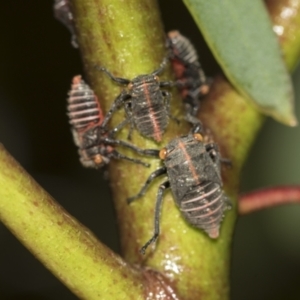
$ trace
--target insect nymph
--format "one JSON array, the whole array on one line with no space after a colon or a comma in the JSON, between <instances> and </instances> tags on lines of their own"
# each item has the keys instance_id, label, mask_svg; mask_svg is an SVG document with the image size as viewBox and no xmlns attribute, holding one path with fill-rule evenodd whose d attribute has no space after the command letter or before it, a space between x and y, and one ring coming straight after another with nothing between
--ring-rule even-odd
<instances>
[{"instance_id":1,"label":"insect nymph","mask_svg":"<svg viewBox=\"0 0 300 300\"><path fill-rule=\"evenodd\" d=\"M218 238L220 226L225 211L231 207L230 201L222 190L222 182L220 170L220 156L217 145L213 143L205 144L202 136L199 132L201 126L196 126L188 135L173 139L166 147L161 150L156 152L163 161L165 165L153 172L149 177L139 193L135 196L128 199L129 203L143 196L150 183L157 177L167 173L167 180L159 186L156 202L154 229L154 236L140 249L143 254L147 247L156 240L159 234L159 219L164 189L171 188L175 202L179 208L183 216L189 223L198 228L203 230L208 234L210 238ZM155 150L148 150L154 153Z\"/></svg>"},{"instance_id":2,"label":"insect nymph","mask_svg":"<svg viewBox=\"0 0 300 300\"><path fill-rule=\"evenodd\" d=\"M79 148L80 161L84 167L101 168L103 165L108 164L111 158L118 159L123 159L146 166L150 165L140 160L128 157L122 154L114 148L118 145L131 149L137 153L144 154L145 151L127 142L115 139L110 130L103 126L104 120L109 121L109 118L104 117L98 100L93 90L82 80L81 76L74 76L71 89L69 93L68 104L68 113L72 127L72 132L75 143Z\"/></svg>"},{"instance_id":3,"label":"insect nymph","mask_svg":"<svg viewBox=\"0 0 300 300\"><path fill-rule=\"evenodd\" d=\"M174 85L173 82L165 81L160 81L158 76L164 69L168 59L164 59L163 63L159 66L161 67L150 74L140 75L131 80L114 76L106 69L102 67L97 67L97 69L104 72L114 81L120 84L128 85L127 91L123 90L119 96L118 96L107 114L108 116L121 106L124 105L125 111L127 116L125 121L120 125L122 127L129 122L131 126L129 136L130 137L133 127L135 127L141 134L158 142L160 142L163 134L168 124L170 113L170 102L171 94L167 91L160 89L163 87L170 87Z\"/></svg>"},{"instance_id":4,"label":"insect nymph","mask_svg":"<svg viewBox=\"0 0 300 300\"><path fill-rule=\"evenodd\" d=\"M179 31L174 30L167 33L167 45L170 50L170 58L176 79L176 84L179 89L188 111L192 116L196 115L199 109L200 104L199 100L209 92L210 86L209 80L206 76L202 68L198 58L198 55L195 48L192 44L186 37L179 33Z\"/></svg>"}]
</instances>

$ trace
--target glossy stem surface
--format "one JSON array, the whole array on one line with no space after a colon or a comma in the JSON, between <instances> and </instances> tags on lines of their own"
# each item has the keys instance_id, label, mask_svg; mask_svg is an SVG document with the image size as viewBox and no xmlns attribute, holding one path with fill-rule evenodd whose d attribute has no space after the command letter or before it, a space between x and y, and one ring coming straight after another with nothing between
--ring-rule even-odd
<instances>
[{"instance_id":1,"label":"glossy stem surface","mask_svg":"<svg viewBox=\"0 0 300 300\"><path fill-rule=\"evenodd\" d=\"M264 118L238 94L222 76L217 76L213 85L212 91L204 101L200 114L200 118L210 130L215 140L219 143L223 157L232 159L233 168L222 170L226 189L234 204L234 209L227 213L222 226L220 238L216 240L209 239L206 235L185 222L174 204L170 192L166 193L161 216L161 233L155 249L150 247L144 257L138 252L141 247L152 235L155 200L158 186L165 178L156 180L142 199L137 201L130 206L126 205L126 198L135 195L151 172L161 164L158 160L151 160L152 170L121 162L113 163L110 167L114 197L120 228L121 240L124 257L128 262L153 268L168 277L181 299L229 299L229 274L231 238L237 211L235 201L237 195L240 171L258 131L263 123ZM140 74L148 73L156 69L166 53L163 30L156 1L90 1L76 0L74 8L77 20L79 39L87 72L98 94L100 101L107 108L121 90L120 86L113 83L105 75L97 73L92 67L95 63L107 67L114 75L127 78L132 78ZM182 121L179 128L171 121L162 143L158 145L134 132L133 142L144 148L162 147L172 138L180 134L185 134L189 131ZM175 96L172 100L172 113L178 117L184 113L181 103ZM286 38L283 42L284 49L297 48L298 40ZM110 126L114 126L124 119L124 113L121 109ZM296 64L296 52L291 51L287 56L292 61L291 66ZM128 132L124 130L119 136L125 140ZM168 75L168 71L162 75Z\"/></svg>"}]
</instances>

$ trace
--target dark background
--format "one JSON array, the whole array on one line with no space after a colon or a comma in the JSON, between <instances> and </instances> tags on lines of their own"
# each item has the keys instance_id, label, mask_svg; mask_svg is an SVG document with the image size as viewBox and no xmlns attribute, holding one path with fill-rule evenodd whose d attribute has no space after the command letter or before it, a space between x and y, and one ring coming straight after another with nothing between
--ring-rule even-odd
<instances>
[{"instance_id":1,"label":"dark background","mask_svg":"<svg viewBox=\"0 0 300 300\"><path fill-rule=\"evenodd\" d=\"M10 152L43 187L73 215L89 228L105 243L118 252L117 230L111 201L99 201L110 196L108 184L103 178L102 173L82 168L79 163L76 149L73 143L66 115L66 96L72 76L83 73L79 52L71 47L69 33L64 26L53 18L52 1L16 0L1 2L0 15L0 140ZM278 300L300 299L300 208L294 204L284 207L271 209L240 218L237 225L234 239L232 269L232 300L238 300ZM300 168L300 155L299 128L294 129L283 126L268 119L256 142L244 172L242 187L243 191L265 186L279 184L294 184L299 182ZM24 248L4 226L0 223L0 299L77 299L69 291ZM209 76L215 74L219 69L193 22L181 1L165 0L160 2L166 30L177 29L190 38L198 48L202 63ZM300 79L300 69L293 77L298 99L299 95L296 84ZM299 104L297 105L298 120L300 118Z\"/></svg>"}]
</instances>

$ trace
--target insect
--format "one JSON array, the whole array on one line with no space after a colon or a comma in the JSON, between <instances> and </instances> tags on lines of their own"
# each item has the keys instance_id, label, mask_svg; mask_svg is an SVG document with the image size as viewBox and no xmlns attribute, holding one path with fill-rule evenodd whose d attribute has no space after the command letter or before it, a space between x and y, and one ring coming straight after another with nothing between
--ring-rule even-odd
<instances>
[{"instance_id":1,"label":"insect","mask_svg":"<svg viewBox=\"0 0 300 300\"><path fill-rule=\"evenodd\" d=\"M210 86L210 80L206 76L200 64L196 50L190 41L185 37L179 33L179 31L174 30L167 33L167 45L171 52L170 56L171 62L176 78L176 84L180 91L187 109L187 113L192 116L196 116L200 106L200 99L209 92Z\"/></svg>"},{"instance_id":2,"label":"insect","mask_svg":"<svg viewBox=\"0 0 300 300\"><path fill-rule=\"evenodd\" d=\"M200 133L201 129L201 125L195 125L188 135L176 138L169 142L166 147L161 150L156 150L156 154L163 160L164 166L158 169L151 174L140 191L137 195L126 200L130 203L141 197L145 194L147 188L156 177L167 174L167 180L159 186L156 200L154 226L154 234L150 240L141 248L141 252L144 254L147 247L158 238L160 230L159 225L159 221L164 191L168 188L171 188L176 203L185 219L194 226L205 231L209 237L214 239L218 237L220 225L225 211L231 208L230 201L222 190L222 182L220 170L220 164L221 160L217 145L214 143L204 144L203 137ZM150 150L154 154L154 150Z\"/></svg>"},{"instance_id":3,"label":"insect","mask_svg":"<svg viewBox=\"0 0 300 300\"><path fill-rule=\"evenodd\" d=\"M120 124L120 128L130 122L130 129L128 139L130 139L132 131L134 127L143 135L160 143L163 134L168 124L169 118L170 117L176 120L170 113L170 102L171 94L165 90L161 90L162 87L170 87L174 85L174 82L164 81L160 81L158 76L164 69L168 60L166 57L159 68L150 74L140 75L131 80L123 78L116 77L103 67L96 66L97 69L104 72L114 81L120 84L127 85L127 91L123 90L119 96L117 97L107 115L109 116L122 105L124 105L126 115L126 119ZM119 126L115 131L115 132L119 130Z\"/></svg>"},{"instance_id":4,"label":"insect","mask_svg":"<svg viewBox=\"0 0 300 300\"><path fill-rule=\"evenodd\" d=\"M149 167L149 164L145 163L140 160L128 157L115 150L114 146L119 145L130 149L140 154L144 154L145 151L127 142L115 139L113 137L110 130L103 126L104 117L99 103L97 97L93 91L82 79L80 75L73 77L72 84L68 99L68 114L72 128L72 132L75 143L79 148L80 161L84 167L99 168L106 164L108 164L111 158L118 159L123 159Z\"/></svg>"},{"instance_id":5,"label":"insect","mask_svg":"<svg viewBox=\"0 0 300 300\"><path fill-rule=\"evenodd\" d=\"M54 8L54 14L55 18L65 25L70 32L72 36L71 39L71 43L74 48L78 48L77 38L76 38L74 26L74 22L73 15L70 9L70 5L69 0L55 0L53 10Z\"/></svg>"}]
</instances>

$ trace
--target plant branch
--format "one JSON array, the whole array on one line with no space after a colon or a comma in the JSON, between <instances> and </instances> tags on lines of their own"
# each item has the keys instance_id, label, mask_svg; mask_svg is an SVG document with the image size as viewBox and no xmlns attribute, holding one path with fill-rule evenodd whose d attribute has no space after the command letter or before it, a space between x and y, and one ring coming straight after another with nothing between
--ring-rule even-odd
<instances>
[{"instance_id":1,"label":"plant branch","mask_svg":"<svg viewBox=\"0 0 300 300\"><path fill-rule=\"evenodd\" d=\"M276 187L272 187L259 190L244 194L239 197L239 213L242 215L250 213L264 209L269 208L280 205L288 204L293 203L300 203L300 186L278 186Z\"/></svg>"},{"instance_id":2,"label":"plant branch","mask_svg":"<svg viewBox=\"0 0 300 300\"><path fill-rule=\"evenodd\" d=\"M94 234L73 218L48 194L44 191L6 151L0 144L0 219L13 233L33 254L37 258L76 295L82 299L134 299L143 298L142 279L138 271L130 267L109 249L98 241ZM126 286L122 285L126 281Z\"/></svg>"},{"instance_id":3,"label":"plant branch","mask_svg":"<svg viewBox=\"0 0 300 300\"><path fill-rule=\"evenodd\" d=\"M139 253L139 249L153 233L153 214L158 183L151 186L145 197L130 206L126 205L126 198L136 194L151 171L141 167L119 162L111 164L110 171L115 204L120 226L121 242L125 260L132 263L150 267L162 273L170 279L179 296L185 299L229 299L229 270L231 238L236 215L235 209L226 214L219 240L211 240L202 233L185 222L174 204L171 193L167 193L164 201L161 220L161 233L155 249L149 249L144 257ZM132 0L128 1L108 0L97 1L81 0L74 0L74 12L80 46L86 70L103 106L107 109L118 94L121 88L109 80L104 74L98 73L92 68L94 64L105 66L116 76L130 78L150 72L157 68L165 54L164 35L156 1L142 1ZM238 94L224 78L218 76L213 84L212 91L202 105L200 117L211 131L215 140L220 144L222 156L232 160L234 168L224 170L223 175L226 191L234 201L237 197L240 171L258 131L263 123L264 117L260 114ZM189 130L182 121L180 128L171 122L162 145L179 134L186 134ZM158 146L151 141L145 139L134 132L133 143L145 148L154 148ZM179 116L185 113L174 89L172 103L173 115ZM124 114L120 111L113 120L112 127L124 119ZM287 39L282 42L292 48L296 42L291 39ZM151 160L152 170L157 168L159 161ZM120 134L120 138L126 139L127 133L125 129Z\"/></svg>"},{"instance_id":4,"label":"plant branch","mask_svg":"<svg viewBox=\"0 0 300 300\"><path fill-rule=\"evenodd\" d=\"M300 55L300 16L299 12L300 8L300 0L265 0L266 5L269 11L273 24L273 30L277 35L281 44L284 57L287 67L292 72L297 65Z\"/></svg>"},{"instance_id":5,"label":"plant branch","mask_svg":"<svg viewBox=\"0 0 300 300\"><path fill-rule=\"evenodd\" d=\"M126 163L118 162L110 165L111 182L120 228L121 244L125 260L131 263L150 267L160 272L170 279L180 298L187 299L199 299L206 295L206 299L226 299L229 291L229 259L231 235L235 218L235 210L227 213L221 232L221 236L216 240L210 239L203 233L188 224L182 217L172 198L171 193L167 192L164 198L161 221L161 232L155 249L148 248L145 257L138 252L141 247L152 235L155 201L159 180L153 184L142 199L128 206L126 202L127 198L137 193L152 170ZM74 0L74 10L75 20L78 32L78 38L86 70L95 89L102 105L107 109L120 91L120 87L109 80L105 75L94 70L93 65L97 64L107 67L114 75L127 78L132 78L140 74L145 74L156 70L166 53L165 36L156 1L150 0L144 1L132 0L128 1L110 0L96 1ZM182 120L179 127L171 120L161 145L165 145L170 139L182 134L186 134L190 130ZM182 103L174 89L172 93L172 114L182 119L184 112ZM134 132L133 143L144 148L158 148L156 144ZM124 119L124 113L120 112L113 120L111 127ZM160 160L151 160L153 171L160 165ZM168 70L163 75L164 80L171 80ZM120 134L120 138L126 139L127 133L125 129Z\"/></svg>"}]
</instances>

